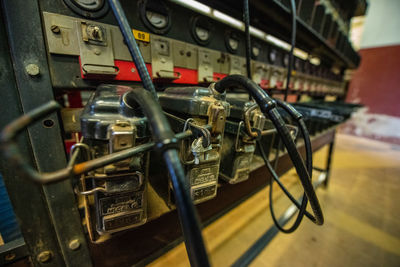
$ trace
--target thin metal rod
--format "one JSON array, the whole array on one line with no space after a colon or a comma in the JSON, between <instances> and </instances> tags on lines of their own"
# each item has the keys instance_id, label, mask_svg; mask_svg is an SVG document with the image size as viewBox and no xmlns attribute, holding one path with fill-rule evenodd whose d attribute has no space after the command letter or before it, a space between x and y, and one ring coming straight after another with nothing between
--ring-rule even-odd
<instances>
[{"instance_id":1,"label":"thin metal rod","mask_svg":"<svg viewBox=\"0 0 400 267\"><path fill-rule=\"evenodd\" d=\"M249 31L250 23L249 5L249 1L248 0L244 0L243 3L243 18L245 27L245 31L246 45L245 44L246 50L246 65L247 77L251 79L251 46L250 29Z\"/></svg>"},{"instance_id":2,"label":"thin metal rod","mask_svg":"<svg viewBox=\"0 0 400 267\"><path fill-rule=\"evenodd\" d=\"M296 25L296 19L297 21L296 11L295 0L290 0L291 5L292 19L292 31L291 42L291 46L289 54L288 71L286 81L286 87L284 97L284 101L287 101L288 94L290 82L292 71L294 55L293 54L296 41L296 30L297 32Z\"/></svg>"}]
</instances>

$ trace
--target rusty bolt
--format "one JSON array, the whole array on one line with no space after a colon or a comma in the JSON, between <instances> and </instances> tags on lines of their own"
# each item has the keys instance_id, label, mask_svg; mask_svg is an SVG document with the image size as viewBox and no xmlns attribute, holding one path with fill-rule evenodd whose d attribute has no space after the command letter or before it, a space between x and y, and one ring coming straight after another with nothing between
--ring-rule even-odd
<instances>
[{"instance_id":1,"label":"rusty bolt","mask_svg":"<svg viewBox=\"0 0 400 267\"><path fill-rule=\"evenodd\" d=\"M35 76L39 75L40 71L39 66L35 64L28 64L25 68L26 72L31 76Z\"/></svg>"},{"instance_id":2,"label":"rusty bolt","mask_svg":"<svg viewBox=\"0 0 400 267\"><path fill-rule=\"evenodd\" d=\"M74 250L75 250L79 249L80 245L80 243L78 239L74 239L70 241L68 247L69 245L69 249Z\"/></svg>"},{"instance_id":3,"label":"rusty bolt","mask_svg":"<svg viewBox=\"0 0 400 267\"><path fill-rule=\"evenodd\" d=\"M52 255L51 251L44 251L40 253L39 253L37 257L37 261L41 262L42 263L48 262L51 259Z\"/></svg>"},{"instance_id":4,"label":"rusty bolt","mask_svg":"<svg viewBox=\"0 0 400 267\"><path fill-rule=\"evenodd\" d=\"M58 25L52 25L51 27L51 31L56 34L59 34L60 33L60 29Z\"/></svg>"}]
</instances>

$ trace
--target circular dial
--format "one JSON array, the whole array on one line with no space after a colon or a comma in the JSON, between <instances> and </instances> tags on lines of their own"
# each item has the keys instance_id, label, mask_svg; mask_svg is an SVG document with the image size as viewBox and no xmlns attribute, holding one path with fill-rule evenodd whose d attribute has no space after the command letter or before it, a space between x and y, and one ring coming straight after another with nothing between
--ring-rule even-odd
<instances>
[{"instance_id":1,"label":"circular dial","mask_svg":"<svg viewBox=\"0 0 400 267\"><path fill-rule=\"evenodd\" d=\"M149 21L151 25L159 29L165 28L168 24L168 16L163 14L158 13L153 11L146 10L146 17L148 21Z\"/></svg>"},{"instance_id":2,"label":"circular dial","mask_svg":"<svg viewBox=\"0 0 400 267\"><path fill-rule=\"evenodd\" d=\"M99 18L103 16L107 13L109 8L108 3L106 0L64 0L64 3L73 11L78 14L87 18L94 19Z\"/></svg>"},{"instance_id":3,"label":"circular dial","mask_svg":"<svg viewBox=\"0 0 400 267\"><path fill-rule=\"evenodd\" d=\"M209 40L210 36L210 31L204 28L196 26L195 29L195 33L198 38L203 41L205 41Z\"/></svg>"},{"instance_id":4,"label":"circular dial","mask_svg":"<svg viewBox=\"0 0 400 267\"><path fill-rule=\"evenodd\" d=\"M301 62L299 58L295 57L294 60L294 66L295 70L301 70Z\"/></svg>"},{"instance_id":5,"label":"circular dial","mask_svg":"<svg viewBox=\"0 0 400 267\"><path fill-rule=\"evenodd\" d=\"M276 62L277 56L277 51L275 49L271 49L269 52L268 57L269 60L272 64Z\"/></svg>"},{"instance_id":6,"label":"circular dial","mask_svg":"<svg viewBox=\"0 0 400 267\"><path fill-rule=\"evenodd\" d=\"M94 11L99 9L103 6L104 2L103 0L72 0L72 1L75 5L79 7L90 11Z\"/></svg>"},{"instance_id":7,"label":"circular dial","mask_svg":"<svg viewBox=\"0 0 400 267\"><path fill-rule=\"evenodd\" d=\"M201 16L195 16L197 17L192 17L190 21L191 23L191 34L193 38L198 44L202 45L206 45L210 42L212 34L212 28L213 28L210 21L209 22L209 18Z\"/></svg>"},{"instance_id":8,"label":"circular dial","mask_svg":"<svg viewBox=\"0 0 400 267\"><path fill-rule=\"evenodd\" d=\"M256 46L253 46L252 49L252 53L254 57L258 57L260 53L260 48Z\"/></svg>"},{"instance_id":9,"label":"circular dial","mask_svg":"<svg viewBox=\"0 0 400 267\"><path fill-rule=\"evenodd\" d=\"M289 55L287 54L285 54L283 60L283 66L286 67L289 65Z\"/></svg>"},{"instance_id":10,"label":"circular dial","mask_svg":"<svg viewBox=\"0 0 400 267\"><path fill-rule=\"evenodd\" d=\"M235 51L237 51L239 44L239 40L236 39L232 37L231 36L228 40L228 44L230 48L231 49Z\"/></svg>"},{"instance_id":11,"label":"circular dial","mask_svg":"<svg viewBox=\"0 0 400 267\"><path fill-rule=\"evenodd\" d=\"M148 28L153 32L157 34L163 34L167 33L171 26L171 14L170 10L166 4L164 0L141 0L139 3L139 7L140 17L144 25Z\"/></svg>"},{"instance_id":12,"label":"circular dial","mask_svg":"<svg viewBox=\"0 0 400 267\"><path fill-rule=\"evenodd\" d=\"M229 52L234 54L238 51L240 39L238 33L231 31L227 31L225 35L225 43L226 47Z\"/></svg>"}]
</instances>

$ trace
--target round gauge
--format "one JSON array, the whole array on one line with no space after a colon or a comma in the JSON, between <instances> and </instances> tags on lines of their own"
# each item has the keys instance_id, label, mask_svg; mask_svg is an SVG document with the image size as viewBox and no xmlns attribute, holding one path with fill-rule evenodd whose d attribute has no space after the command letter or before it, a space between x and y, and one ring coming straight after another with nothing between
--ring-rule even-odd
<instances>
[{"instance_id":1,"label":"round gauge","mask_svg":"<svg viewBox=\"0 0 400 267\"><path fill-rule=\"evenodd\" d=\"M257 58L260 54L260 48L257 46L253 46L252 49L252 54L254 58Z\"/></svg>"},{"instance_id":2,"label":"round gauge","mask_svg":"<svg viewBox=\"0 0 400 267\"><path fill-rule=\"evenodd\" d=\"M102 0L73 0L72 2L76 5L84 9L89 10L91 11L100 9L104 3L104 1Z\"/></svg>"},{"instance_id":3,"label":"round gauge","mask_svg":"<svg viewBox=\"0 0 400 267\"><path fill-rule=\"evenodd\" d=\"M237 33L229 31L229 32L226 33L225 40L226 46L229 52L232 53L236 53L239 47L239 43L240 41L239 36Z\"/></svg>"},{"instance_id":4,"label":"round gauge","mask_svg":"<svg viewBox=\"0 0 400 267\"><path fill-rule=\"evenodd\" d=\"M138 2L139 6L140 17L144 25L148 28L153 32L157 34L163 34L167 33L171 26L171 13L165 2L161 0L143 0Z\"/></svg>"},{"instance_id":5,"label":"round gauge","mask_svg":"<svg viewBox=\"0 0 400 267\"><path fill-rule=\"evenodd\" d=\"M282 62L284 67L288 67L289 63L289 54L285 54L283 58L283 62Z\"/></svg>"},{"instance_id":6,"label":"round gauge","mask_svg":"<svg viewBox=\"0 0 400 267\"><path fill-rule=\"evenodd\" d=\"M295 57L294 60L294 66L295 70L302 71L303 71L303 61L299 58Z\"/></svg>"},{"instance_id":7,"label":"round gauge","mask_svg":"<svg viewBox=\"0 0 400 267\"><path fill-rule=\"evenodd\" d=\"M89 18L99 18L103 16L107 13L109 8L108 4L106 0L64 0L64 3L72 10L76 13L82 16Z\"/></svg>"},{"instance_id":8,"label":"round gauge","mask_svg":"<svg viewBox=\"0 0 400 267\"><path fill-rule=\"evenodd\" d=\"M239 40L238 40L234 38L229 38L228 43L229 46L231 50L232 50L236 51L238 48L239 44Z\"/></svg>"},{"instance_id":9,"label":"round gauge","mask_svg":"<svg viewBox=\"0 0 400 267\"><path fill-rule=\"evenodd\" d=\"M151 11L146 11L146 17L148 21L149 21L151 25L159 29L165 28L168 24L168 17L163 14L158 13Z\"/></svg>"},{"instance_id":10,"label":"round gauge","mask_svg":"<svg viewBox=\"0 0 400 267\"><path fill-rule=\"evenodd\" d=\"M203 41L205 41L209 40L210 36L210 31L201 27L195 27L195 33L198 38Z\"/></svg>"},{"instance_id":11,"label":"round gauge","mask_svg":"<svg viewBox=\"0 0 400 267\"><path fill-rule=\"evenodd\" d=\"M202 45L206 45L210 42L212 33L212 26L208 18L207 17L199 16L195 16L197 17L192 17L191 22L191 34L193 38L198 44Z\"/></svg>"},{"instance_id":12,"label":"round gauge","mask_svg":"<svg viewBox=\"0 0 400 267\"><path fill-rule=\"evenodd\" d=\"M268 55L268 59L271 64L274 64L276 62L277 58L277 51L275 49L271 48Z\"/></svg>"}]
</instances>

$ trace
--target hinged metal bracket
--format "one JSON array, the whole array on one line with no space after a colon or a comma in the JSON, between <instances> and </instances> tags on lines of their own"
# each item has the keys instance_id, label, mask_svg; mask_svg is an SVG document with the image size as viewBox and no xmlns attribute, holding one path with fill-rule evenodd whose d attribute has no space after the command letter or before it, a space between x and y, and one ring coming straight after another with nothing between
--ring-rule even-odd
<instances>
[{"instance_id":1,"label":"hinged metal bracket","mask_svg":"<svg viewBox=\"0 0 400 267\"><path fill-rule=\"evenodd\" d=\"M88 76L116 76L119 70L114 64L114 57L112 44L110 30L98 24L76 21L76 28L82 31L77 31L80 54L80 59L83 75Z\"/></svg>"}]
</instances>

